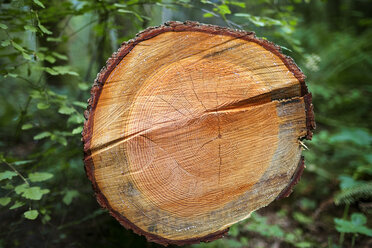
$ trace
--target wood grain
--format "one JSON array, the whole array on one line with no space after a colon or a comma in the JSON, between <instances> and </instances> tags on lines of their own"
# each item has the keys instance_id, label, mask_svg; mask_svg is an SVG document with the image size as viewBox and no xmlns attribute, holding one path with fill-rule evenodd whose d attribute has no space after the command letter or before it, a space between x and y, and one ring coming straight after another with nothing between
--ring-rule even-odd
<instances>
[{"instance_id":1,"label":"wood grain","mask_svg":"<svg viewBox=\"0 0 372 248\"><path fill-rule=\"evenodd\" d=\"M83 135L86 173L92 182L98 200L120 223L153 241L163 244L185 244L212 240L225 234L229 226L248 217L252 211L267 205L277 198L288 196L303 170L302 146L299 141L304 138L311 139L311 130L315 128L311 99L304 81L304 75L289 57L284 56L273 43L255 38L254 33L234 30L191 22L171 22L162 26L145 30L134 39L122 45L99 74L92 88Z\"/></svg>"}]
</instances>

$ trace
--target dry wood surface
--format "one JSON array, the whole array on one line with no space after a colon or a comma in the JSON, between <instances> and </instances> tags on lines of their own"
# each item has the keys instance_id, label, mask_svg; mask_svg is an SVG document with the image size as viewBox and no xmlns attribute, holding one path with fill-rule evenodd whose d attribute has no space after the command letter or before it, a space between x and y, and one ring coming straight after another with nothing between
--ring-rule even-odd
<instances>
[{"instance_id":1,"label":"dry wood surface","mask_svg":"<svg viewBox=\"0 0 372 248\"><path fill-rule=\"evenodd\" d=\"M305 77L291 59L280 53L278 47L267 41L256 38L254 33L234 30L191 22L182 23L171 22L162 26L145 30L134 39L124 44L112 57L98 76L91 92L83 135L86 171L93 185L98 201L124 226L160 244L185 244L216 239L225 234L229 226L248 217L251 212L267 205L275 199L288 196L304 168L301 139L311 139L311 131L315 126L310 95L304 81Z\"/></svg>"}]
</instances>

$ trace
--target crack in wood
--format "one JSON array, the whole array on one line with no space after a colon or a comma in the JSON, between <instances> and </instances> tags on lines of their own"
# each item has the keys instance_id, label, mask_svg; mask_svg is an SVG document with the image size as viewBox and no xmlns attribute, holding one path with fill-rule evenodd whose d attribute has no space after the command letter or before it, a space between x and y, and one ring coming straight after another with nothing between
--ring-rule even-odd
<instances>
[{"instance_id":1,"label":"crack in wood","mask_svg":"<svg viewBox=\"0 0 372 248\"><path fill-rule=\"evenodd\" d=\"M158 96L161 100L165 102L169 105L179 113L184 116L186 117L188 117L184 114L177 108L175 106L164 99L162 97Z\"/></svg>"},{"instance_id":2,"label":"crack in wood","mask_svg":"<svg viewBox=\"0 0 372 248\"><path fill-rule=\"evenodd\" d=\"M230 47L225 48L221 50L208 54L205 55L201 58L205 59L218 55L220 55L227 51L231 50L235 48L237 48L243 45L243 43L239 43L241 44L236 44ZM222 43L221 45L225 43L228 43L226 42ZM231 41L230 39L229 43Z\"/></svg>"},{"instance_id":3,"label":"crack in wood","mask_svg":"<svg viewBox=\"0 0 372 248\"><path fill-rule=\"evenodd\" d=\"M154 144L161 150L166 154L166 156L172 159L178 166L177 168L179 168L187 174L194 177L196 176L190 173L182 167L176 159L168 152L161 146L154 141L150 138L145 135L141 134L140 136L147 139Z\"/></svg>"},{"instance_id":4,"label":"crack in wood","mask_svg":"<svg viewBox=\"0 0 372 248\"><path fill-rule=\"evenodd\" d=\"M219 144L219 163L218 178L218 185L220 185L221 171L222 160L221 153L221 144Z\"/></svg>"},{"instance_id":5,"label":"crack in wood","mask_svg":"<svg viewBox=\"0 0 372 248\"><path fill-rule=\"evenodd\" d=\"M197 117L187 118L187 116L183 114L186 118L178 120L171 119L168 121L163 122L154 124L153 127L141 130L107 142L96 147L90 148L91 156L94 156L101 152L105 151L139 136L157 130L161 128L163 129L168 128L175 125L180 126L184 126L189 125L199 120L207 115L216 114L218 123L219 133L217 137L221 139L220 126L220 114L223 113L234 112L245 111L249 109L260 105L269 104L273 102L280 102L284 104L291 102L296 101L300 99L299 97L294 97L289 99L279 100L274 100L266 102L254 102L258 99L260 99L260 95L256 98L255 96L253 100L249 99L242 100L234 103L223 106L219 108L218 107L205 111ZM171 123L168 125L162 125L162 124ZM172 106L177 110L177 108L170 104ZM303 139L302 135L299 139Z\"/></svg>"}]
</instances>

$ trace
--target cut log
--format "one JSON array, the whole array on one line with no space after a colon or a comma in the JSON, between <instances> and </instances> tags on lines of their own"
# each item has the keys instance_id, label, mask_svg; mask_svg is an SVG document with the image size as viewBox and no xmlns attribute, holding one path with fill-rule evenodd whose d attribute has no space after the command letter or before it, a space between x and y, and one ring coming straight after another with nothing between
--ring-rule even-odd
<instances>
[{"instance_id":1,"label":"cut log","mask_svg":"<svg viewBox=\"0 0 372 248\"><path fill-rule=\"evenodd\" d=\"M288 196L303 171L303 165L301 139L311 139L311 131L315 126L310 95L305 84L305 76L290 58L280 53L279 48L272 43L256 38L254 33L189 22L183 23L171 22L162 26L145 30L134 39L126 43L109 59L105 68L99 73L91 92L83 135L86 172L93 185L99 203L104 207L124 226L152 241L162 244L186 244L212 240L223 236L231 225L247 218L254 211L267 205L277 198Z\"/></svg>"}]
</instances>

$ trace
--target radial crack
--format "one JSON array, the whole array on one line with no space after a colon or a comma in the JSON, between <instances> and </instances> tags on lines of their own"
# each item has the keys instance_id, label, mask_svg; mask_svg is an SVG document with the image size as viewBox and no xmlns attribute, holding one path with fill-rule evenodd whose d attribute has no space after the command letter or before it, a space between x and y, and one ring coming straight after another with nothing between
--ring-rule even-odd
<instances>
[{"instance_id":1,"label":"radial crack","mask_svg":"<svg viewBox=\"0 0 372 248\"><path fill-rule=\"evenodd\" d=\"M167 128L176 125L177 127L191 125L195 122L199 121L203 117L210 114L217 114L218 128L218 138L221 138L220 122L220 118L219 114L226 112L237 112L246 110L254 106L257 106L274 102L281 102L284 104L299 100L301 97L294 97L287 99L273 100L269 101L267 100L263 101L258 99L263 99L266 93L247 99L228 104L218 107L211 109L207 109L202 113L196 117L187 118L187 116L178 121L174 120L170 120L165 122L153 124L153 127L144 129L118 138L92 148L91 149L91 156L97 155L97 154L129 141L138 136L146 134L155 130ZM161 125L166 123L170 123L171 124Z\"/></svg>"},{"instance_id":2,"label":"radial crack","mask_svg":"<svg viewBox=\"0 0 372 248\"><path fill-rule=\"evenodd\" d=\"M219 144L219 162L218 177L218 185L220 184L221 170L222 159L221 154L221 144Z\"/></svg>"}]
</instances>

